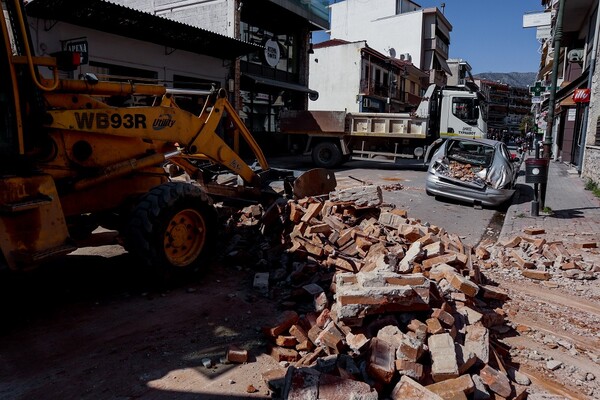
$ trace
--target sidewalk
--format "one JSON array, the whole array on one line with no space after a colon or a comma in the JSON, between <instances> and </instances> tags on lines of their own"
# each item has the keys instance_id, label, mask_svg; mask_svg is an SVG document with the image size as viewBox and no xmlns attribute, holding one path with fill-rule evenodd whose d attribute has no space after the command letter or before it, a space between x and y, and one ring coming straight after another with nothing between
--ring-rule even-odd
<instances>
[{"instance_id":1,"label":"sidewalk","mask_svg":"<svg viewBox=\"0 0 600 400\"><path fill-rule=\"evenodd\" d=\"M504 223L499 238L499 242L517 235L522 235L525 228L540 228L545 230L545 238L550 241L561 240L566 243L600 242L600 200L593 195L591 191L585 190L585 181L579 177L575 169L563 163L550 161L549 167L545 206L551 209L551 213L545 213L540 210L539 216L533 217L531 211L531 202L533 198L533 184L525 182L525 163L522 164L522 170L517 181L518 191L513 198L512 204L507 211Z\"/></svg>"}]
</instances>

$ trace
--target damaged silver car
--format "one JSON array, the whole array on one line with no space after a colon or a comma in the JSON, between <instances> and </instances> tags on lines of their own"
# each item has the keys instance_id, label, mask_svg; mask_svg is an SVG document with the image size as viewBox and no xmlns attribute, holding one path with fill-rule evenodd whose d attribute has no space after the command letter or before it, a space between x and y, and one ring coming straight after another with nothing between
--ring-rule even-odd
<instances>
[{"instance_id":1,"label":"damaged silver car","mask_svg":"<svg viewBox=\"0 0 600 400\"><path fill-rule=\"evenodd\" d=\"M515 184L520 166L518 158L512 157L504 142L486 139L474 139L452 138L443 142L433 155L429 165L426 183L426 194L449 198L478 205L497 206L509 200L515 192Z\"/></svg>"}]
</instances>

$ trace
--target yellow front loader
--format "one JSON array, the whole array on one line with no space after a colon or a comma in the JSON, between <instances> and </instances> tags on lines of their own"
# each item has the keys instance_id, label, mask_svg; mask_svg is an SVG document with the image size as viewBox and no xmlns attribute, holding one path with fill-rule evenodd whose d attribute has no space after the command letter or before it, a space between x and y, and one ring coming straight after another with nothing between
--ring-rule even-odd
<instances>
[{"instance_id":1,"label":"yellow front loader","mask_svg":"<svg viewBox=\"0 0 600 400\"><path fill-rule=\"evenodd\" d=\"M296 180L290 172L270 169L261 150L229 102L224 90L205 91L206 101L198 116L177 107L174 91L161 86L98 81L94 75L87 75L83 80L62 80L58 78L57 60L49 57L34 57L29 46L29 35L20 0L2 0L2 6L9 18L0 18L4 45L0 58L3 73L0 78L0 262L16 270L29 268L57 256L65 255L77 248L78 241L100 226L119 231L129 250L145 260L148 265L163 273L197 267L216 235L214 202L240 199L268 204L283 194L269 184L275 180L282 180L289 196L295 190L300 195L324 193L336 186L333 174L318 169ZM152 96L156 102L147 107L111 107L106 100L113 96L134 96ZM239 154L240 143L245 143L258 163L258 167L250 167ZM167 163L175 170L186 173L190 180L172 179L164 167ZM225 124L233 145L229 146L218 133L219 124ZM43 79L38 72L40 65L55 71L53 79ZM240 178L222 182L223 170Z\"/></svg>"}]
</instances>

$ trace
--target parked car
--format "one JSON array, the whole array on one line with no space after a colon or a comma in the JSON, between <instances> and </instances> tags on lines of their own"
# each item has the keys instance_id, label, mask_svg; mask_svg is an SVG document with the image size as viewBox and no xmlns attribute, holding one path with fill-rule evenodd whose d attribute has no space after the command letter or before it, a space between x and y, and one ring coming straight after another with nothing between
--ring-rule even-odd
<instances>
[{"instance_id":1,"label":"parked car","mask_svg":"<svg viewBox=\"0 0 600 400\"><path fill-rule=\"evenodd\" d=\"M426 194L455 199L461 201L479 205L492 206L498 206L511 198L515 191L515 184L521 161L519 157L512 156L505 143L495 140L479 139L452 138L443 142L434 154L429 164L426 185Z\"/></svg>"}]
</instances>

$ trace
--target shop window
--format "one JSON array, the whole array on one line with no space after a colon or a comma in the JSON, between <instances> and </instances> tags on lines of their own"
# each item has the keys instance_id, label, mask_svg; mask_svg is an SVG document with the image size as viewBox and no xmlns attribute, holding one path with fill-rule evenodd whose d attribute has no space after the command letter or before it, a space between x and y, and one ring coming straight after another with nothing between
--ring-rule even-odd
<instances>
[{"instance_id":1,"label":"shop window","mask_svg":"<svg viewBox=\"0 0 600 400\"><path fill-rule=\"evenodd\" d=\"M297 56L299 43L295 35L286 33L276 34L259 27L251 25L245 22L241 22L241 40L263 46L270 40L274 41L278 47L279 53L279 59L277 63L273 68L277 70L293 74L298 73L298 65L299 61ZM248 55L241 56L240 59L251 63L269 67L265 60L264 52L259 51Z\"/></svg>"}]
</instances>

